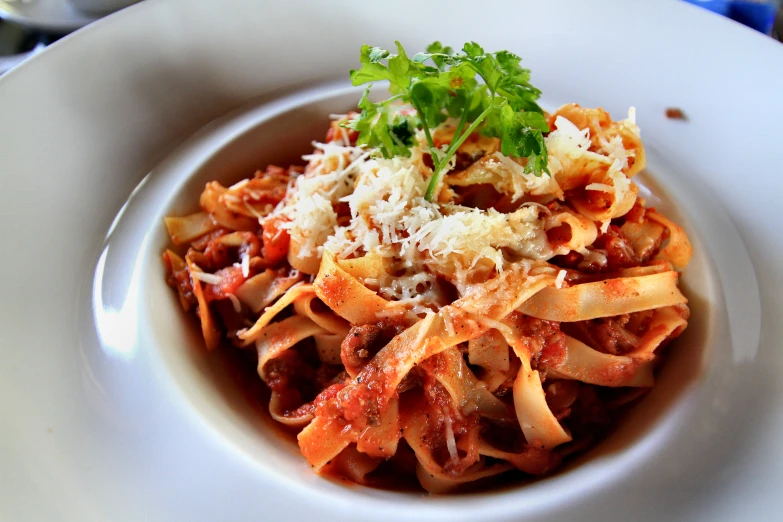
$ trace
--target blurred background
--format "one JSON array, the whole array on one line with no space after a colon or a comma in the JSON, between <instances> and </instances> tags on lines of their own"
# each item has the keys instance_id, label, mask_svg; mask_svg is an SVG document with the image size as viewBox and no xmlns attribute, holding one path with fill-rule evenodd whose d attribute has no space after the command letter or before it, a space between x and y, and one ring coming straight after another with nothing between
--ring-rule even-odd
<instances>
[{"instance_id":1,"label":"blurred background","mask_svg":"<svg viewBox=\"0 0 783 522\"><path fill-rule=\"evenodd\" d=\"M101 18L140 0L0 0L0 76L59 39ZM783 41L783 11L780 0L680 0L734 20L779 41Z\"/></svg>"}]
</instances>

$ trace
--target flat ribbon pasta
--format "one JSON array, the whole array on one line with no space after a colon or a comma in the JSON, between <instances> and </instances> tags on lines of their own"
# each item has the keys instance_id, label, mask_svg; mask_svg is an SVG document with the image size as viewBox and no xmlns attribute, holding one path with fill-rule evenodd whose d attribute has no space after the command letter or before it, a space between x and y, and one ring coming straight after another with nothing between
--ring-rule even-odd
<instances>
[{"instance_id":1,"label":"flat ribbon pasta","mask_svg":"<svg viewBox=\"0 0 783 522\"><path fill-rule=\"evenodd\" d=\"M266 269L265 271L254 276L245 281L234 293L237 298L254 312L258 313L287 291L292 286L301 280L301 276L299 274L282 277L278 271L270 269Z\"/></svg>"},{"instance_id":2,"label":"flat ribbon pasta","mask_svg":"<svg viewBox=\"0 0 783 522\"><path fill-rule=\"evenodd\" d=\"M293 286L279 299L271 306L266 309L253 326L249 329L238 333L238 338L244 341L243 346L246 346L257 340L262 334L265 328L282 310L297 300L303 297L314 293L312 285L298 284Z\"/></svg>"},{"instance_id":3,"label":"flat ribbon pasta","mask_svg":"<svg viewBox=\"0 0 783 522\"><path fill-rule=\"evenodd\" d=\"M198 313L201 325L202 334L205 341L206 346L209 351L216 349L220 342L220 334L211 311L204 295L201 280L195 276L191 276L191 281L193 292L198 304ZM191 274L203 272L191 259L190 256L186 256L185 260L189 271Z\"/></svg>"},{"instance_id":4,"label":"flat ribbon pasta","mask_svg":"<svg viewBox=\"0 0 783 522\"><path fill-rule=\"evenodd\" d=\"M479 335L488 329L470 318L471 314L480 314L501 319L545 286L553 284L554 278L549 275L530 277L525 270L513 266L496 278L483 285L483 291L478 290L418 322L395 337L367 364L354 381L341 392L345 401L357 400L362 401L368 390L372 389L373 410L381 413L395 393L398 385L413 367L428 358ZM362 414L351 422L339 418L316 415L315 419L298 436L300 450L316 472L357 438L368 419ZM453 333L448 333L444 320L446 315L462 327ZM326 254L322 263L331 263ZM351 278L344 270L343 280ZM508 299L498 300L497 296L508 296ZM334 274L333 269L326 273Z\"/></svg>"},{"instance_id":5,"label":"flat ribbon pasta","mask_svg":"<svg viewBox=\"0 0 783 522\"><path fill-rule=\"evenodd\" d=\"M664 226L669 230L670 236L667 245L661 251L656 258L669 261L677 269L683 269L689 262L693 252L693 249L687 236L681 227L657 212L653 210L648 210L646 215L650 219Z\"/></svg>"},{"instance_id":6,"label":"flat ribbon pasta","mask_svg":"<svg viewBox=\"0 0 783 522\"><path fill-rule=\"evenodd\" d=\"M564 362L555 368L548 370L553 376L572 379L591 384L612 387L649 387L654 385L652 366L644 361L627 356L618 356L602 353L571 337L567 337L566 343L567 351L567 356Z\"/></svg>"},{"instance_id":7,"label":"flat ribbon pasta","mask_svg":"<svg viewBox=\"0 0 783 522\"><path fill-rule=\"evenodd\" d=\"M164 222L171 239L175 245L179 245L188 243L214 230L218 225L210 217L208 213L204 212L198 212L184 217L168 217L164 218Z\"/></svg>"},{"instance_id":8,"label":"flat ribbon pasta","mask_svg":"<svg viewBox=\"0 0 783 522\"><path fill-rule=\"evenodd\" d=\"M676 285L679 277L678 272L670 271L655 274L606 280L580 284L566 288L546 287L519 307L520 312L537 318L561 322L573 322L613 316L679 304L685 304L687 300Z\"/></svg>"},{"instance_id":9,"label":"flat ribbon pasta","mask_svg":"<svg viewBox=\"0 0 783 522\"><path fill-rule=\"evenodd\" d=\"M313 286L318 297L338 315L353 324L365 324L375 320L378 313L386 308L388 301L374 293L338 265L331 253L325 251Z\"/></svg>"}]
</instances>

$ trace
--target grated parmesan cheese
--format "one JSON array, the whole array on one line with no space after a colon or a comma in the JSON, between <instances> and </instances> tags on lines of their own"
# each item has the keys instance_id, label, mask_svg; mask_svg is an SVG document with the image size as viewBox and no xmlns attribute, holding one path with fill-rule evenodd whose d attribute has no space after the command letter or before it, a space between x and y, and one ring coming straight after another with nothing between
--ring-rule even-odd
<instances>
[{"instance_id":1,"label":"grated parmesan cheese","mask_svg":"<svg viewBox=\"0 0 783 522\"><path fill-rule=\"evenodd\" d=\"M333 143L314 143L315 153L302 157L309 162L305 173L292 179L286 197L270 215L283 217L281 228L286 229L299 247L298 257L322 256L324 249L342 260L373 253L380 256L388 273L372 278L371 285L383 297L396 304L389 312L421 316L431 313L445 299L438 277L452 281L462 296L472 287L471 275L477 265L485 276L505 271L512 263L549 259L553 254L546 237L546 225L550 210L539 203L525 201L510 213L468 207L453 203L427 202L424 197L432 170L424 164L423 155L429 152L420 131L417 136L421 144L412 148L410 157L379 158L360 147L349 146L346 134ZM555 122L556 127L546 138L551 175L536 176L526 171L523 164L498 152L487 155L454 177L454 184L492 183L514 203L531 199L547 202L565 197L555 174L601 168L606 174L602 180L587 185L585 189L606 192L620 199L632 187L624 171L634 151L627 151L620 136L597 135L591 140L590 129L581 129L560 115ZM586 261L604 265L607 261L601 253L580 249ZM338 217L336 209L340 203L347 205L351 215ZM622 124L633 130L635 118L632 110ZM564 283L565 271L559 271L556 283L560 287ZM445 328L454 328L448 317ZM609 225L607 220L601 227L604 232Z\"/></svg>"},{"instance_id":2,"label":"grated parmesan cheese","mask_svg":"<svg viewBox=\"0 0 783 522\"><path fill-rule=\"evenodd\" d=\"M362 248L365 252L376 251L386 257L398 257L409 260L411 266L422 264L410 259L417 255L432 264L458 264L465 267L472 267L482 259L487 259L500 271L504 270L505 259L500 249L508 249L521 256L539 258L545 257L545 235L538 222L538 208L534 205L525 205L512 214L503 214L493 209L483 210L450 204L439 204L426 201L423 197L428 180L412 158L370 159L365 163L353 193L340 199L349 204L352 218L350 225L338 228L326 243L325 248L342 258L352 255Z\"/></svg>"},{"instance_id":3,"label":"grated parmesan cheese","mask_svg":"<svg viewBox=\"0 0 783 522\"><path fill-rule=\"evenodd\" d=\"M330 201L319 194L315 194L310 197L300 200L295 218L291 224L291 236L298 241L301 246L299 253L299 257L308 257L317 249L319 244L323 244L337 224L337 216Z\"/></svg>"},{"instance_id":4,"label":"grated parmesan cheese","mask_svg":"<svg viewBox=\"0 0 783 522\"><path fill-rule=\"evenodd\" d=\"M444 407L443 415L445 430L445 437L448 451L452 463L457 463L459 459L454 431L453 429L451 417L446 409Z\"/></svg>"},{"instance_id":5,"label":"grated parmesan cheese","mask_svg":"<svg viewBox=\"0 0 783 522\"><path fill-rule=\"evenodd\" d=\"M248 279L249 275L250 263L250 258L247 252L243 252L241 256L241 264L240 262L243 277Z\"/></svg>"},{"instance_id":6,"label":"grated parmesan cheese","mask_svg":"<svg viewBox=\"0 0 783 522\"><path fill-rule=\"evenodd\" d=\"M283 216L289 219L281 224L281 228L288 230L292 237L301 247L298 255L304 259L316 252L320 253L325 242L337 226L337 216L332 206L341 198L352 192L357 168L369 157L369 153L358 147L345 146L333 143L324 144L313 142L314 149L321 152L303 156L309 163L305 174L297 177L289 187L286 197L269 217Z\"/></svg>"},{"instance_id":7,"label":"grated parmesan cheese","mask_svg":"<svg viewBox=\"0 0 783 522\"><path fill-rule=\"evenodd\" d=\"M239 300L234 294L226 294L230 301L231 301L233 308L236 313L240 313L242 308L241 302Z\"/></svg>"},{"instance_id":8,"label":"grated parmesan cheese","mask_svg":"<svg viewBox=\"0 0 783 522\"><path fill-rule=\"evenodd\" d=\"M567 274L565 270L560 270L557 275L555 281L555 287L559 289L561 289L563 285L563 283Z\"/></svg>"},{"instance_id":9,"label":"grated parmesan cheese","mask_svg":"<svg viewBox=\"0 0 783 522\"><path fill-rule=\"evenodd\" d=\"M198 271L194 270L191 270L190 273L193 278L197 279L202 282L213 285L219 284L222 280L219 276L212 274Z\"/></svg>"},{"instance_id":10,"label":"grated parmesan cheese","mask_svg":"<svg viewBox=\"0 0 783 522\"><path fill-rule=\"evenodd\" d=\"M586 190L601 191L609 193L613 193L616 191L614 186L602 183L589 183L585 188Z\"/></svg>"},{"instance_id":11,"label":"grated parmesan cheese","mask_svg":"<svg viewBox=\"0 0 783 522\"><path fill-rule=\"evenodd\" d=\"M456 334L451 314L448 308L443 308L441 314L443 318L445 330L449 336L455 336Z\"/></svg>"},{"instance_id":12,"label":"grated parmesan cheese","mask_svg":"<svg viewBox=\"0 0 783 522\"><path fill-rule=\"evenodd\" d=\"M569 120L559 115L555 121L556 129L549 133L545 140L550 160L550 171L560 171L564 161L584 159L592 160L604 164L610 164L612 160L605 156L589 150L591 142L588 128L582 130Z\"/></svg>"}]
</instances>

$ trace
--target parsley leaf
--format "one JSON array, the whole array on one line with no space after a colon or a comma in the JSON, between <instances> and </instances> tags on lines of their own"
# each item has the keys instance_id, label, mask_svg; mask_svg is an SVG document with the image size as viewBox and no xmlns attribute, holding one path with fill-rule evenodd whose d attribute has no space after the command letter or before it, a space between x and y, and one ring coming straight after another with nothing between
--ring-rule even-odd
<instances>
[{"instance_id":1,"label":"parsley leaf","mask_svg":"<svg viewBox=\"0 0 783 522\"><path fill-rule=\"evenodd\" d=\"M444 47L438 40L429 45L426 50L428 55L420 53L417 57L421 56L425 58L420 61L424 61L431 56L433 62L440 71L445 71L446 66L446 62L444 58L438 55L453 55L453 49L448 46Z\"/></svg>"},{"instance_id":2,"label":"parsley leaf","mask_svg":"<svg viewBox=\"0 0 783 522\"><path fill-rule=\"evenodd\" d=\"M357 145L366 145L379 150L384 157L402 156L406 157L410 156L410 148L413 144L412 137L414 133L412 122L400 116L390 109L389 103L374 103L369 100L369 89L367 87L357 107L362 110L359 117L351 120L346 126L358 132Z\"/></svg>"},{"instance_id":3,"label":"parsley leaf","mask_svg":"<svg viewBox=\"0 0 783 522\"><path fill-rule=\"evenodd\" d=\"M397 54L377 47L362 46L360 54L361 68L349 72L354 86L387 80L392 98L376 103L369 100L369 86L359 104L361 115L346 125L359 132L358 144L376 148L386 157L409 156L416 128L422 128L429 145L434 167L426 198L431 200L450 159L465 140L475 131L501 139L501 153L508 156L526 158L526 171L539 175L547 171L547 152L543 136L549 130L541 109L536 102L541 93L530 82L530 71L520 66L521 58L507 50L489 54L475 42L465 43L461 53L454 53L452 48L435 42L428 46L425 53L418 53L411 60L399 42L395 42ZM445 151L435 148L431 131L450 117L459 121L451 143ZM416 110L417 116L404 116L395 110L395 103L408 103ZM426 65L430 60L435 66Z\"/></svg>"}]
</instances>

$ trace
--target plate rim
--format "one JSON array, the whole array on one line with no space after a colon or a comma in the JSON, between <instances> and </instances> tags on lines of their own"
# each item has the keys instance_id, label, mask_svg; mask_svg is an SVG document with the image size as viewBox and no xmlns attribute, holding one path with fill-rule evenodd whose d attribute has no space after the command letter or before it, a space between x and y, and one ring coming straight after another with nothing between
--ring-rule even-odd
<instances>
[{"instance_id":1,"label":"plate rim","mask_svg":"<svg viewBox=\"0 0 783 522\"><path fill-rule=\"evenodd\" d=\"M93 31L98 31L102 27L110 22L101 21L89 27L83 31L78 32L58 43L49 51L25 64L0 79L0 93L5 92L4 88L16 80L15 79L24 74L25 76L33 74L34 71L39 70L54 62L57 55L61 53L66 54L66 50L72 48L64 46L71 46L68 42L71 37L75 43L87 40L80 34L89 34ZM173 5L177 3L175 0L163 0L157 1L153 0L133 7L141 13L141 9L152 9L156 6L167 5ZM764 297L770 297L766 294L762 296L762 301L761 305L779 311L783 309L780 305L780 301L770 300L764 301ZM738 233L743 232L739 225L743 225L742 220L737 220L737 215L730 209L726 209L729 213L729 219L733 221ZM760 319L762 322L761 326L764 331L769 330L769 323L765 315L768 310L762 309ZM751 254L750 259L755 271L769 272L764 266L757 266L757 259ZM124 20L123 16L128 16L130 13L122 13L115 18L119 24L119 20ZM781 502L780 497L775 497L777 503ZM775 42L770 41L770 45L779 45ZM0 398L0 407L5 404ZM780 402L779 395L776 399L779 406ZM7 303L0 303L0 306L7 306ZM780 363L780 357L773 360ZM2 383L0 383L0 389L4 389ZM783 54L778 53L777 56L783 56ZM0 451L0 460L3 456ZM765 37L758 35L759 39ZM761 288L762 294L765 289ZM694 6L693 9L699 9ZM775 181L779 184L779 180Z\"/></svg>"}]
</instances>

